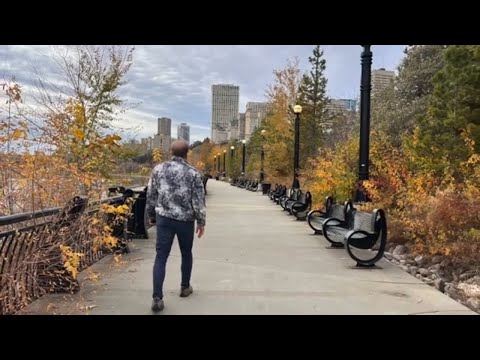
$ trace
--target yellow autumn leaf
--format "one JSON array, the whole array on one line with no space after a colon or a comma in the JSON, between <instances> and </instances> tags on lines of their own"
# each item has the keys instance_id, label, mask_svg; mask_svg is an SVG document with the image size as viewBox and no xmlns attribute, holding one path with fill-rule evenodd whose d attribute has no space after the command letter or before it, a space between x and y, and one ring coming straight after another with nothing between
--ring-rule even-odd
<instances>
[{"instance_id":1,"label":"yellow autumn leaf","mask_svg":"<svg viewBox=\"0 0 480 360\"><path fill-rule=\"evenodd\" d=\"M108 135L104 138L103 142L108 145L116 145L116 141L119 140L121 140L121 137L115 134L116 135Z\"/></svg>"},{"instance_id":2,"label":"yellow autumn leaf","mask_svg":"<svg viewBox=\"0 0 480 360\"><path fill-rule=\"evenodd\" d=\"M17 129L13 132L12 137L13 140L17 140L21 138L23 136L25 140L26 138L26 133L23 131L25 130Z\"/></svg>"},{"instance_id":3,"label":"yellow autumn leaf","mask_svg":"<svg viewBox=\"0 0 480 360\"><path fill-rule=\"evenodd\" d=\"M129 209L128 205L122 205L118 207L117 206L116 212L119 214L124 214L128 213Z\"/></svg>"},{"instance_id":4,"label":"yellow autumn leaf","mask_svg":"<svg viewBox=\"0 0 480 360\"><path fill-rule=\"evenodd\" d=\"M102 207L102 211L108 214L112 214L116 213L116 210L114 206L109 205L105 205Z\"/></svg>"},{"instance_id":5,"label":"yellow autumn leaf","mask_svg":"<svg viewBox=\"0 0 480 360\"><path fill-rule=\"evenodd\" d=\"M91 179L89 177L85 177L87 178L84 178L84 183L87 187L91 187Z\"/></svg>"},{"instance_id":6,"label":"yellow autumn leaf","mask_svg":"<svg viewBox=\"0 0 480 360\"><path fill-rule=\"evenodd\" d=\"M85 136L84 132L80 129L77 128L73 130L73 134L76 140L80 141L81 140L85 137Z\"/></svg>"},{"instance_id":7,"label":"yellow autumn leaf","mask_svg":"<svg viewBox=\"0 0 480 360\"><path fill-rule=\"evenodd\" d=\"M99 277L99 274L94 272L90 270L89 274L87 278L92 281L98 281Z\"/></svg>"}]
</instances>

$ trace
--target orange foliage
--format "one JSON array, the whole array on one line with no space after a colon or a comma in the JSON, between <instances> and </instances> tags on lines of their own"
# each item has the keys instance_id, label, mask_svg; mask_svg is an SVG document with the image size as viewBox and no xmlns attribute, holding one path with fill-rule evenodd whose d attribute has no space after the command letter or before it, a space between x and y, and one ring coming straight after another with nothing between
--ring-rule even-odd
<instances>
[{"instance_id":1,"label":"orange foliage","mask_svg":"<svg viewBox=\"0 0 480 360\"><path fill-rule=\"evenodd\" d=\"M371 136L370 155L370 179L363 184L372 201L360 209L368 212L374 208L382 208L386 211L389 230L389 241L396 243L410 243L413 251L424 254L445 256L457 264L475 264L480 258L480 155L475 153L471 140L465 136L465 142L470 150L470 157L462 166L468 180L464 183L459 183L447 173L442 179L435 178L431 172L412 172L410 165L411 158L407 150L396 148L380 133L373 131ZM351 139L337 147L335 151L323 148L319 157L310 163L303 176L305 182L302 187L312 192L315 208L322 207L325 196L333 196L340 202L352 198L355 188L357 176L358 139Z\"/></svg>"},{"instance_id":2,"label":"orange foliage","mask_svg":"<svg viewBox=\"0 0 480 360\"><path fill-rule=\"evenodd\" d=\"M305 181L301 188L308 189L312 194L313 204L314 208L322 208L325 196L333 196L336 201L341 202L351 199L355 189L356 181L356 154L358 154L358 141L350 140L343 145L345 146L339 146L337 151L326 149L321 150L319 157L311 162L306 170L302 174Z\"/></svg>"}]
</instances>

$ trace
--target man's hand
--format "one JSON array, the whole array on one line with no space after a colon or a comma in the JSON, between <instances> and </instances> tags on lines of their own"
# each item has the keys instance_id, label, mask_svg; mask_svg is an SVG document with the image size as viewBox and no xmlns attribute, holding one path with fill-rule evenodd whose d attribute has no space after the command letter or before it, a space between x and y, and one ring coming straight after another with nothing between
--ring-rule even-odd
<instances>
[{"instance_id":1,"label":"man's hand","mask_svg":"<svg viewBox=\"0 0 480 360\"><path fill-rule=\"evenodd\" d=\"M148 224L151 225L155 225L156 223L156 218L149 218L148 220Z\"/></svg>"},{"instance_id":2,"label":"man's hand","mask_svg":"<svg viewBox=\"0 0 480 360\"><path fill-rule=\"evenodd\" d=\"M204 235L205 230L205 226L203 225L197 225L196 233L199 239L200 238Z\"/></svg>"}]
</instances>

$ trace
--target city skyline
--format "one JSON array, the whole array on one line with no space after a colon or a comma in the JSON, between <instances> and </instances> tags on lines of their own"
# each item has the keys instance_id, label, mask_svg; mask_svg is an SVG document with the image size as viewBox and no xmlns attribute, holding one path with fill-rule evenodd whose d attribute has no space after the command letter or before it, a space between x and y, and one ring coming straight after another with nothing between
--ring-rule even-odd
<instances>
[{"instance_id":1,"label":"city skyline","mask_svg":"<svg viewBox=\"0 0 480 360\"><path fill-rule=\"evenodd\" d=\"M190 142L194 142L211 136L211 85L216 84L234 84L240 86L239 113L245 112L247 102L265 102L265 89L273 80L272 70L284 67L287 60L298 56L302 72L309 69L308 59L313 49L313 45L285 46L281 45L261 46L256 45L238 46L219 45L215 46L200 45L194 46L142 46L136 46L133 64L126 78L129 82L120 92L130 103L140 103L125 114L118 124L126 128L136 124L140 131L130 134L137 139L152 136L156 131L158 116L164 116L172 119L172 137L176 136L175 132L180 123L185 122L190 125ZM360 63L361 45L322 45L326 59L327 95L333 98L355 99L359 95L360 81ZM50 46L2 45L0 49L0 78L7 79L14 75L27 92L33 87L33 66L48 73L53 81L57 79L52 70L51 50ZM373 45L373 69L384 68L395 71L404 55L405 45Z\"/></svg>"}]
</instances>

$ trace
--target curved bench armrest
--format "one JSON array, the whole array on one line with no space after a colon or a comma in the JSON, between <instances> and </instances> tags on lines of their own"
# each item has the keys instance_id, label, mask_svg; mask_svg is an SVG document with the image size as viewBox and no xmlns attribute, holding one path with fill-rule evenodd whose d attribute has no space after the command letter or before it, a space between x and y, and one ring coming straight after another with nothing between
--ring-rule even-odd
<instances>
[{"instance_id":1,"label":"curved bench armrest","mask_svg":"<svg viewBox=\"0 0 480 360\"><path fill-rule=\"evenodd\" d=\"M327 225L334 225L332 226L340 225L344 225L345 223L345 222L341 220L336 218L331 217L329 218L328 218L324 221L323 226L324 228ZM336 222L336 224L328 224L330 223L334 223L332 222Z\"/></svg>"},{"instance_id":2,"label":"curved bench armrest","mask_svg":"<svg viewBox=\"0 0 480 360\"><path fill-rule=\"evenodd\" d=\"M295 206L306 206L306 204L302 202L298 201L296 201L290 205L290 208L293 212L295 209L294 210Z\"/></svg>"},{"instance_id":3,"label":"curved bench armrest","mask_svg":"<svg viewBox=\"0 0 480 360\"><path fill-rule=\"evenodd\" d=\"M325 220L322 225L322 230L325 235L327 231L326 232L329 223L333 223L332 226L339 225L344 225L345 223L345 222L341 220L336 218L330 217Z\"/></svg>"}]
</instances>

